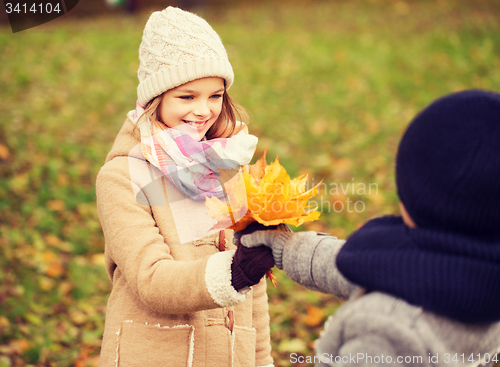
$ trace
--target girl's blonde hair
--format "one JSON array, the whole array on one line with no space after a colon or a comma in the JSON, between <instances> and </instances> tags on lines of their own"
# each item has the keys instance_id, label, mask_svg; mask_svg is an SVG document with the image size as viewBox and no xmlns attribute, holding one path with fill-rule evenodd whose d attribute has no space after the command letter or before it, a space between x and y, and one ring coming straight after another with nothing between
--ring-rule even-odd
<instances>
[{"instance_id":1,"label":"girl's blonde hair","mask_svg":"<svg viewBox=\"0 0 500 367\"><path fill-rule=\"evenodd\" d=\"M237 125L241 122L248 121L248 113L243 107L231 99L226 90L224 90L221 113L216 121L210 128L205 135L207 140L218 138L226 138L231 136L239 131L243 128L244 124ZM141 123L157 121L162 122L160 114L163 94L162 94L150 100L146 105L144 113L139 118L136 127Z\"/></svg>"}]
</instances>

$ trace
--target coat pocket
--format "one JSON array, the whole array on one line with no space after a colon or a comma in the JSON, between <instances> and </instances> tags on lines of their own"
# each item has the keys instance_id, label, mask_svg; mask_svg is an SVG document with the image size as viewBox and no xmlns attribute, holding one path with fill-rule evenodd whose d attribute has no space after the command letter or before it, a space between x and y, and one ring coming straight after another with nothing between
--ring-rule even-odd
<instances>
[{"instance_id":1,"label":"coat pocket","mask_svg":"<svg viewBox=\"0 0 500 367\"><path fill-rule=\"evenodd\" d=\"M233 367L255 367L256 345L256 329L254 328L243 327L235 325L233 331Z\"/></svg>"},{"instance_id":2,"label":"coat pocket","mask_svg":"<svg viewBox=\"0 0 500 367\"><path fill-rule=\"evenodd\" d=\"M181 367L191 367L193 358L194 346L194 327L190 325L182 325L171 327L164 327L133 322L131 321L126 321L121 324L120 330L117 334L117 366L122 367L154 367L158 366Z\"/></svg>"}]
</instances>

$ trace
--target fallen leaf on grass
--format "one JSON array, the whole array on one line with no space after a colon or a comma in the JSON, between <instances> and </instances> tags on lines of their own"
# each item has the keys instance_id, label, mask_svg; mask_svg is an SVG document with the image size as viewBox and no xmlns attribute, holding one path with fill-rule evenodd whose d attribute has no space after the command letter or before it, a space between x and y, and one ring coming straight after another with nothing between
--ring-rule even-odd
<instances>
[{"instance_id":1,"label":"fallen leaf on grass","mask_svg":"<svg viewBox=\"0 0 500 367\"><path fill-rule=\"evenodd\" d=\"M9 150L5 145L1 144L0 145L0 159L4 160L8 159L10 154L9 151Z\"/></svg>"},{"instance_id":2,"label":"fallen leaf on grass","mask_svg":"<svg viewBox=\"0 0 500 367\"><path fill-rule=\"evenodd\" d=\"M54 252L50 251L45 251L42 255L43 260L47 265L46 269L45 270L45 274L50 277L57 277L61 276L64 272L64 268L62 264L61 258L57 256Z\"/></svg>"},{"instance_id":3,"label":"fallen leaf on grass","mask_svg":"<svg viewBox=\"0 0 500 367\"><path fill-rule=\"evenodd\" d=\"M324 316L324 311L321 309L311 305L307 307L307 313L304 321L307 326L312 327L318 326L318 325L322 323Z\"/></svg>"},{"instance_id":4,"label":"fallen leaf on grass","mask_svg":"<svg viewBox=\"0 0 500 367\"><path fill-rule=\"evenodd\" d=\"M56 211L61 211L65 209L65 204L63 201L59 200L49 200L51 201L47 201L46 205L49 210Z\"/></svg>"}]
</instances>

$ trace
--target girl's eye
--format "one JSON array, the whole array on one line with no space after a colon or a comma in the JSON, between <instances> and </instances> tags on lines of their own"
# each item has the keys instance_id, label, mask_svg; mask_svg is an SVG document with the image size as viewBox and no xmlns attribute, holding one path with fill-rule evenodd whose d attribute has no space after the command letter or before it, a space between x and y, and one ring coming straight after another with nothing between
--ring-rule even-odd
<instances>
[{"instance_id":1,"label":"girl's eye","mask_svg":"<svg viewBox=\"0 0 500 367\"><path fill-rule=\"evenodd\" d=\"M179 98L185 100L189 100L193 99L193 96L179 96Z\"/></svg>"},{"instance_id":2,"label":"girl's eye","mask_svg":"<svg viewBox=\"0 0 500 367\"><path fill-rule=\"evenodd\" d=\"M216 99L222 98L222 94L215 94L213 95L209 98Z\"/></svg>"}]
</instances>

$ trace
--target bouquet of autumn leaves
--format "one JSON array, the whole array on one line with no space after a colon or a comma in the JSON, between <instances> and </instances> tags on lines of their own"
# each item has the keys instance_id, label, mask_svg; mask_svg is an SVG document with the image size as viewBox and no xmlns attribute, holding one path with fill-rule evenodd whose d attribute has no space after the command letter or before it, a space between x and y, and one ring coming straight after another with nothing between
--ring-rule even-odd
<instances>
[{"instance_id":1,"label":"bouquet of autumn leaves","mask_svg":"<svg viewBox=\"0 0 500 367\"><path fill-rule=\"evenodd\" d=\"M280 165L278 156L273 163L267 165L265 151L263 156L254 164L244 168L242 174L234 176L235 179L226 181L224 185L226 197L222 200L215 197L207 198L208 215L217 220L217 224L212 229L220 229L228 228L239 232L253 222L258 222L266 226L275 226L282 223L293 225L297 227L305 222L317 220L321 213L308 205L308 200L318 193L318 185L307 191L307 174L291 180L284 167ZM276 287L274 279L269 271L267 275Z\"/></svg>"}]
</instances>

